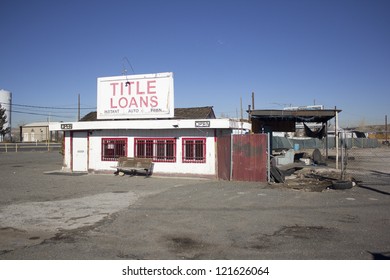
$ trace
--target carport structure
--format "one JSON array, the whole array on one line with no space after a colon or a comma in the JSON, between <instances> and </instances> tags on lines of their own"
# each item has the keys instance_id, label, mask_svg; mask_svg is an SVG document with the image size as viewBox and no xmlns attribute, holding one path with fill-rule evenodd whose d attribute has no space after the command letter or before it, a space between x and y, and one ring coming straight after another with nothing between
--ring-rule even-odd
<instances>
[{"instance_id":1,"label":"carport structure","mask_svg":"<svg viewBox=\"0 0 390 280\"><path fill-rule=\"evenodd\" d=\"M328 157L328 130L327 132L328 123L332 118L336 117L336 124L338 121L338 115L342 110L336 108L334 109L312 109L309 107L299 107L296 109L274 110L253 110L249 111L252 127L252 133L271 133L271 138L273 132L296 132L296 123L322 123L325 130L326 157Z\"/></svg>"}]
</instances>

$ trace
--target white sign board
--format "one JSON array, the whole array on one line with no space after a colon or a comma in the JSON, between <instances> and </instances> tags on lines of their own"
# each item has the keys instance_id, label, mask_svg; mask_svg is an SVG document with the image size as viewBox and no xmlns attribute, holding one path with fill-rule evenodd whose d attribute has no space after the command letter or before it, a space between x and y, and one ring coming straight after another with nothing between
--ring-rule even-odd
<instances>
[{"instance_id":1,"label":"white sign board","mask_svg":"<svg viewBox=\"0 0 390 280\"><path fill-rule=\"evenodd\" d=\"M166 73L162 73L139 75L132 75L108 77L102 77L97 79L97 119L130 119L135 118L139 119L146 118L170 118L174 116L174 98L173 75L170 71Z\"/></svg>"}]
</instances>

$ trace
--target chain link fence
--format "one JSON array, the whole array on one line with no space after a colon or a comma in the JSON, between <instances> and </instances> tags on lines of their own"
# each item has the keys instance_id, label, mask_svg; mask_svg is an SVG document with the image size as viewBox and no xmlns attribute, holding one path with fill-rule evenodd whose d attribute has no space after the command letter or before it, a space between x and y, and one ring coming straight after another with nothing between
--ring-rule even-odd
<instances>
[{"instance_id":1,"label":"chain link fence","mask_svg":"<svg viewBox=\"0 0 390 280\"><path fill-rule=\"evenodd\" d=\"M376 139L364 138L354 138L345 133L339 133L338 145L336 145L335 137L331 137L320 139L311 138L303 139L298 139L276 136L272 137L272 150L284 150L293 149L297 151L305 152L311 154L315 149L319 149L323 157L327 157L327 162L329 166L340 170L340 176L343 177L348 173L365 170L367 169L367 160L371 163L373 170L380 170L380 172L390 173L390 167L388 163L387 164L380 158L384 151L390 151L390 147L384 144L380 141Z\"/></svg>"}]
</instances>

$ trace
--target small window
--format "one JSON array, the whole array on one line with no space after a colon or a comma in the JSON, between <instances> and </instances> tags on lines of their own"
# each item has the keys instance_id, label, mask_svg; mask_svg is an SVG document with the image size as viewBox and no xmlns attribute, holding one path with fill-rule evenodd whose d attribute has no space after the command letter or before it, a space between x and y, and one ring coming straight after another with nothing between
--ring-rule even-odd
<instances>
[{"instance_id":1,"label":"small window","mask_svg":"<svg viewBox=\"0 0 390 280\"><path fill-rule=\"evenodd\" d=\"M155 162L176 162L176 138L167 138L169 139L161 138L154 139L152 138L139 138L135 140L135 149L134 153L136 157L141 158L151 158Z\"/></svg>"},{"instance_id":2,"label":"small window","mask_svg":"<svg viewBox=\"0 0 390 280\"><path fill-rule=\"evenodd\" d=\"M206 139L202 138L203 139L183 139L182 144L182 161L185 163L205 163L206 161Z\"/></svg>"},{"instance_id":3,"label":"small window","mask_svg":"<svg viewBox=\"0 0 390 280\"><path fill-rule=\"evenodd\" d=\"M115 138L103 138L102 141L102 161L114 161L118 160L119 157L123 157L127 156L127 139L119 138L121 139Z\"/></svg>"}]
</instances>

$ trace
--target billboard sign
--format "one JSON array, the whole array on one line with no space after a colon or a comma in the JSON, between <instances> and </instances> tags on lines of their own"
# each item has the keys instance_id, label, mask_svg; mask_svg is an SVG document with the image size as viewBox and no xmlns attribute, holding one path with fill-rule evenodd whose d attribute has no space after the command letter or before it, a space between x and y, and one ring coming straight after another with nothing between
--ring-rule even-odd
<instances>
[{"instance_id":1,"label":"billboard sign","mask_svg":"<svg viewBox=\"0 0 390 280\"><path fill-rule=\"evenodd\" d=\"M97 119L128 119L159 118L170 118L174 116L174 101L173 72L139 75L131 75L108 77L102 77L97 79Z\"/></svg>"}]
</instances>

